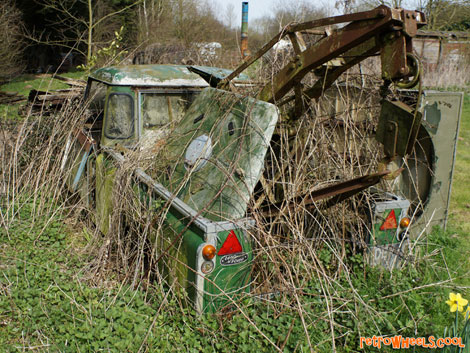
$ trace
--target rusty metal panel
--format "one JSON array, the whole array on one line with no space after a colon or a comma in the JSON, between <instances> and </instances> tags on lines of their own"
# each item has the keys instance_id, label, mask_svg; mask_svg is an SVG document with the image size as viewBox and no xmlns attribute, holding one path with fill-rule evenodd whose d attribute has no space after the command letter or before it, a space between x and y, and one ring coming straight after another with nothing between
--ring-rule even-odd
<instances>
[{"instance_id":1,"label":"rusty metal panel","mask_svg":"<svg viewBox=\"0 0 470 353\"><path fill-rule=\"evenodd\" d=\"M435 225L445 228L448 212L452 176L455 160L455 153L461 109L463 102L463 93L457 92L442 92L426 90L423 93L421 112L423 116L421 121L422 127L419 131L415 148L404 164L398 163L393 169L404 167L404 171L398 178L390 182L388 190L401 197L409 200L411 204L409 214L413 219L410 233L411 237L417 237L425 228L427 232ZM358 114L351 117L357 122L374 119L373 114L365 107L377 105L374 96L352 86L344 87L338 86L326 91L321 107L322 115L340 120L347 119L340 114L346 110L341 97L346 95L349 101L353 101L353 109ZM339 125L337 135L332 143L336 150L343 151L344 147L342 142L345 138L343 126ZM417 95L417 92L407 91L413 94Z\"/></svg>"},{"instance_id":2,"label":"rusty metal panel","mask_svg":"<svg viewBox=\"0 0 470 353\"><path fill-rule=\"evenodd\" d=\"M459 64L460 63L467 58L470 53L470 34L463 32L424 31L418 31L417 36L413 38L413 46L415 50L422 59L427 68L431 70L435 69L440 65L451 63Z\"/></svg>"},{"instance_id":3,"label":"rusty metal panel","mask_svg":"<svg viewBox=\"0 0 470 353\"><path fill-rule=\"evenodd\" d=\"M419 126L422 116L420 112L415 113L413 109L404 103L399 101L392 102L385 100L382 103L382 108L376 134L376 139L384 145L384 150L389 157L394 157L395 155L404 156L410 151L415 142L416 132L419 128Z\"/></svg>"},{"instance_id":4,"label":"rusty metal panel","mask_svg":"<svg viewBox=\"0 0 470 353\"><path fill-rule=\"evenodd\" d=\"M286 204L289 208L293 210L300 205L307 207L317 208L316 201L330 199L320 206L323 208L328 208L368 188L377 184L391 172L387 170L376 173L365 175L352 179L340 182L309 192L308 194L302 195L290 200L282 201L276 204L267 206L260 209L265 216L271 216L278 213L278 211Z\"/></svg>"}]
</instances>

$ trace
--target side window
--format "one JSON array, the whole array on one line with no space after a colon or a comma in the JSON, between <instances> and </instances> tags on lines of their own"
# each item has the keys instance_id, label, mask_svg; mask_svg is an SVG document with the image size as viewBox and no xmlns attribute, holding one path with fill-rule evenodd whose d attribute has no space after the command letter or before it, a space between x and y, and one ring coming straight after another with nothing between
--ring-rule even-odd
<instances>
[{"instance_id":1,"label":"side window","mask_svg":"<svg viewBox=\"0 0 470 353\"><path fill-rule=\"evenodd\" d=\"M105 128L105 136L112 139L126 139L132 137L134 133L134 114L133 99L130 95L121 93L113 93L109 95L107 108Z\"/></svg>"},{"instance_id":2,"label":"side window","mask_svg":"<svg viewBox=\"0 0 470 353\"><path fill-rule=\"evenodd\" d=\"M87 129L98 144L99 142L100 144L103 126L104 113L106 98L106 94L108 86L100 82L93 80L89 80L89 81L86 93L87 94L85 103L87 120L86 122L88 125Z\"/></svg>"},{"instance_id":3,"label":"side window","mask_svg":"<svg viewBox=\"0 0 470 353\"><path fill-rule=\"evenodd\" d=\"M91 81L88 91L87 99L89 106L88 106L91 111L96 114L102 113L104 109L106 95L107 87L106 85L100 82L96 81Z\"/></svg>"},{"instance_id":4,"label":"side window","mask_svg":"<svg viewBox=\"0 0 470 353\"><path fill-rule=\"evenodd\" d=\"M143 120L143 128L150 128L161 127L169 123L181 120L194 99L195 95L195 92L191 92L187 93L170 94L154 93L141 93L141 116Z\"/></svg>"}]
</instances>

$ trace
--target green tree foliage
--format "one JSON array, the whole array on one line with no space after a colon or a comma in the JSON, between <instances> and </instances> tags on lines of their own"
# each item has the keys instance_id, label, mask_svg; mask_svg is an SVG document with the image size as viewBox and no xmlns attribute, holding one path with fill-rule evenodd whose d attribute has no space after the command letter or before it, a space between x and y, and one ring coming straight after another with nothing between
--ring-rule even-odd
<instances>
[{"instance_id":1,"label":"green tree foliage","mask_svg":"<svg viewBox=\"0 0 470 353\"><path fill-rule=\"evenodd\" d=\"M86 59L85 66L101 49L109 47L114 38L114 33L124 26L124 31L122 35L122 44L129 49L141 47L152 44L173 44L187 46L195 42L221 42L224 47L236 47L236 30L225 24L231 23L231 19L218 15L219 9L207 1L185 0L39 0L33 5L29 4L27 0L18 0L25 9L24 16L28 18L27 26L30 40L37 43L53 46L58 46L79 52ZM46 19L46 21L37 22L37 18Z\"/></svg>"},{"instance_id":2,"label":"green tree foliage","mask_svg":"<svg viewBox=\"0 0 470 353\"><path fill-rule=\"evenodd\" d=\"M235 15L233 7L228 6L224 9L217 8L207 1L185 0L143 0L136 8L135 24L133 27L137 29L136 37L136 45L145 45L155 43L163 44L168 43L187 46L195 42L209 42L216 41L221 43L225 49L237 47L239 36L239 24L234 22ZM324 12L310 2L303 1L285 3L277 2L274 6L273 14L250 22L249 27L249 41L251 51L255 50L277 33L288 23L304 21L327 16Z\"/></svg>"}]
</instances>

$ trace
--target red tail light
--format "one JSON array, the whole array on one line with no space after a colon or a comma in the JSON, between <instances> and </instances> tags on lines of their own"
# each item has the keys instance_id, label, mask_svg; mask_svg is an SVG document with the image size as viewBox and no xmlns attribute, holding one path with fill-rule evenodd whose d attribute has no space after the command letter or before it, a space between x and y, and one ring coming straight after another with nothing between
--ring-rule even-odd
<instances>
[{"instance_id":1,"label":"red tail light","mask_svg":"<svg viewBox=\"0 0 470 353\"><path fill-rule=\"evenodd\" d=\"M234 231L232 230L231 230L225 241L217 254L218 255L225 255L235 253L242 252L242 247Z\"/></svg>"},{"instance_id":2,"label":"red tail light","mask_svg":"<svg viewBox=\"0 0 470 353\"><path fill-rule=\"evenodd\" d=\"M398 227L398 226L394 210L392 210L387 217L384 222L379 229L382 231L386 230L395 229Z\"/></svg>"}]
</instances>

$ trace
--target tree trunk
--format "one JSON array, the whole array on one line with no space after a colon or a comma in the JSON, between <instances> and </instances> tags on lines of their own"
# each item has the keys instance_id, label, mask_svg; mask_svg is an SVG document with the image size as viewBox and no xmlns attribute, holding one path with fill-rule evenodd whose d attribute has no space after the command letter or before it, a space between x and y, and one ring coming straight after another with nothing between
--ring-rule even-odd
<instances>
[{"instance_id":1,"label":"tree trunk","mask_svg":"<svg viewBox=\"0 0 470 353\"><path fill-rule=\"evenodd\" d=\"M88 0L88 13L89 17L88 26L88 33L87 48L88 46L87 53L87 64L90 62L92 53L92 45L93 25L93 15L92 0Z\"/></svg>"}]
</instances>

